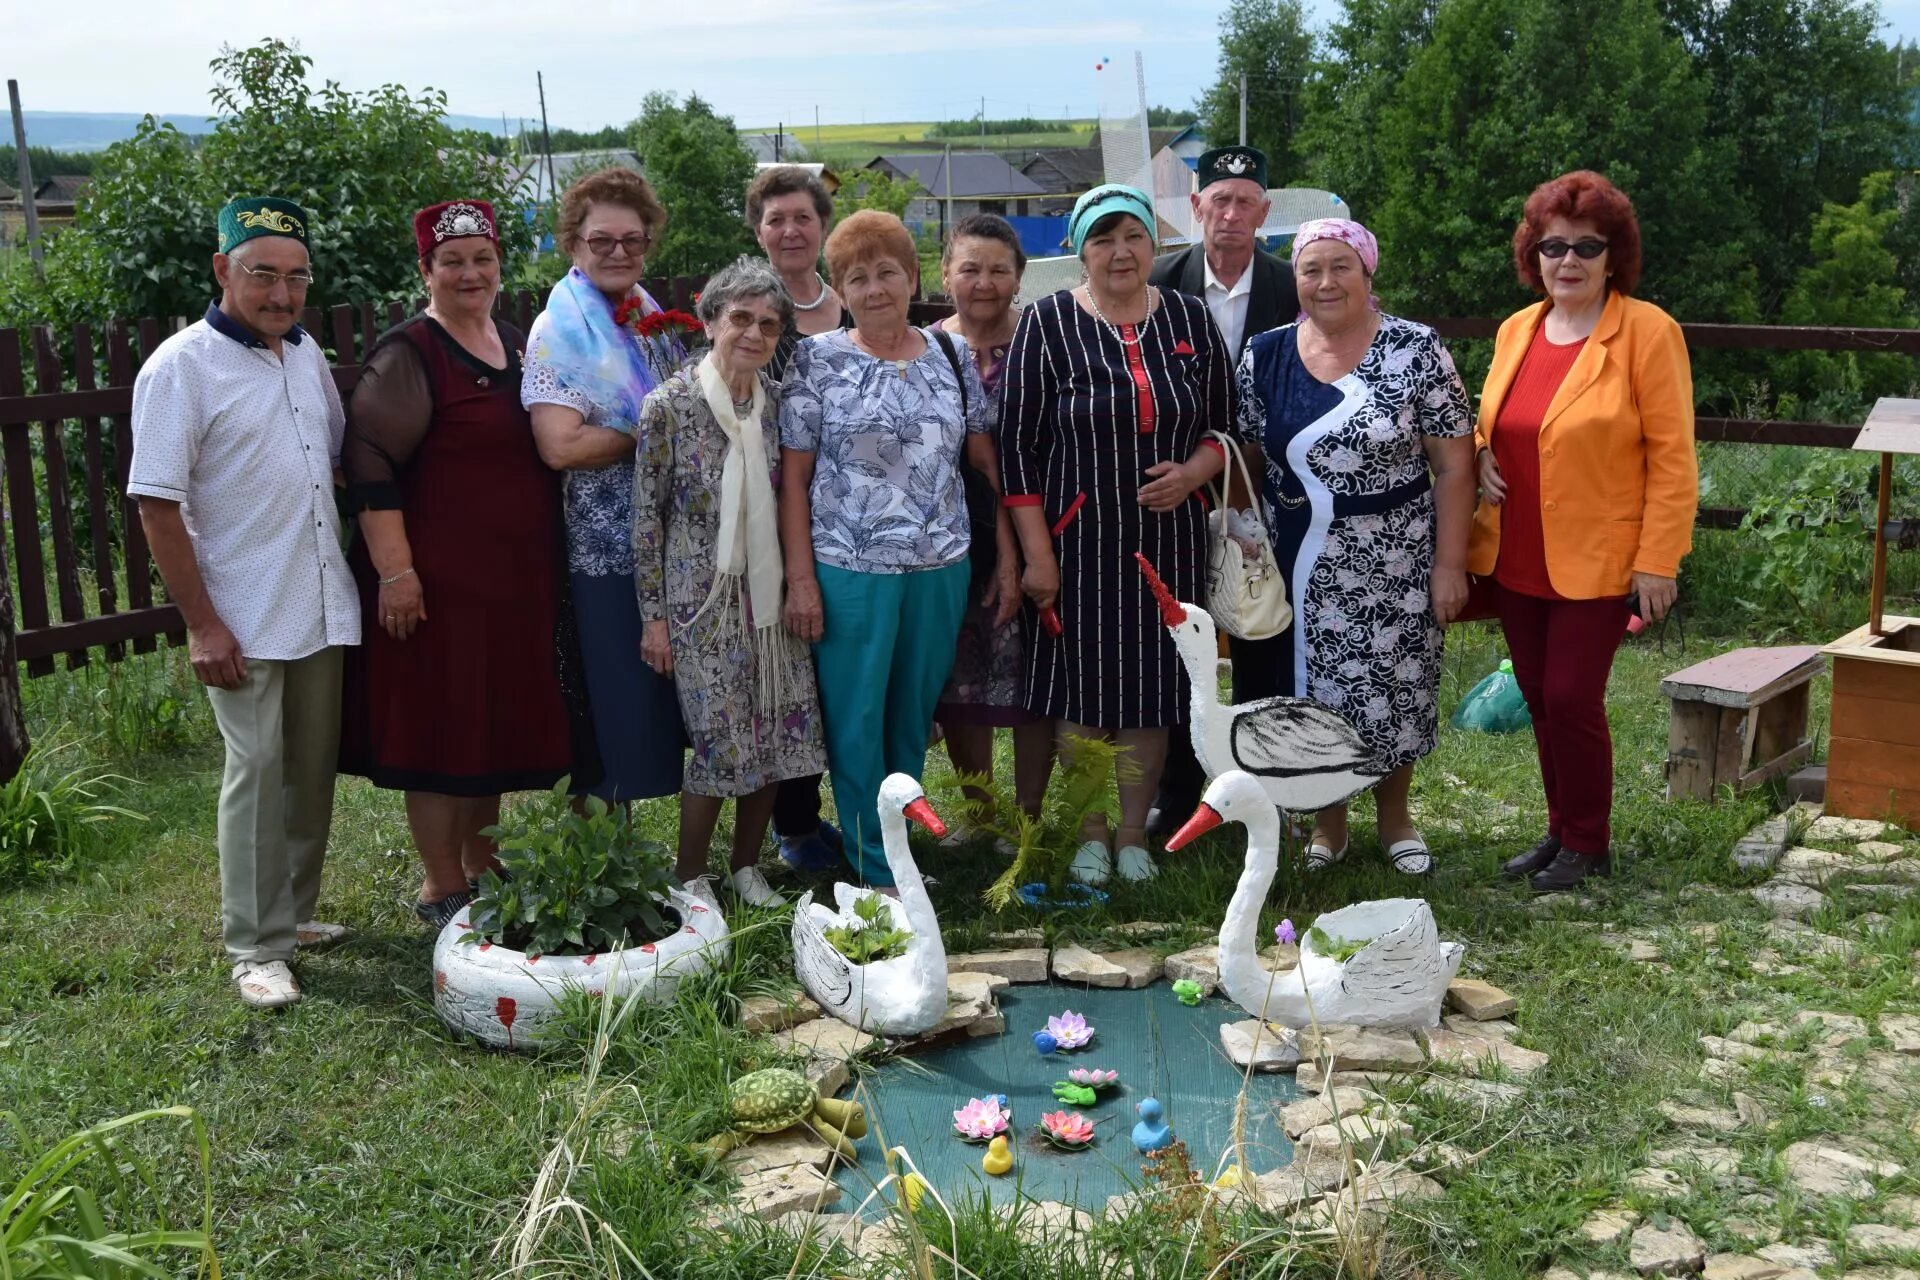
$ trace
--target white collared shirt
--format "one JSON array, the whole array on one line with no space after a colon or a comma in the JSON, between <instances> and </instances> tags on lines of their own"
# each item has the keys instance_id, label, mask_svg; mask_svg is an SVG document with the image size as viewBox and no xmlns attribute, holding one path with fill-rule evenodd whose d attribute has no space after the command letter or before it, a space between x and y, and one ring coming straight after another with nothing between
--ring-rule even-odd
<instances>
[{"instance_id":1,"label":"white collared shirt","mask_svg":"<svg viewBox=\"0 0 1920 1280\"><path fill-rule=\"evenodd\" d=\"M1234 284L1229 288L1218 281L1209 262L1204 262L1205 277L1205 302L1232 358L1238 360L1249 307L1254 265L1251 259Z\"/></svg>"},{"instance_id":2,"label":"white collared shirt","mask_svg":"<svg viewBox=\"0 0 1920 1280\"><path fill-rule=\"evenodd\" d=\"M287 661L360 640L359 603L344 553L333 482L344 430L344 411L321 345L297 331L282 343L282 358L219 316L195 322L166 340L139 371L134 390L129 494L179 502L211 603L248 658Z\"/></svg>"}]
</instances>

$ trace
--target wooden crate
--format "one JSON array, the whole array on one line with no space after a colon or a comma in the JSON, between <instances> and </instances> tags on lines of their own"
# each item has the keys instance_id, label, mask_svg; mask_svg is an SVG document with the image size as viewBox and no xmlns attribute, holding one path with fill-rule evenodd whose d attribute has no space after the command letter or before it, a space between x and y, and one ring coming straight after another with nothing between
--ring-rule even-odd
<instances>
[{"instance_id":1,"label":"wooden crate","mask_svg":"<svg viewBox=\"0 0 1920 1280\"><path fill-rule=\"evenodd\" d=\"M1831 815L1894 820L1911 829L1920 829L1920 618L1885 617L1880 636L1865 626L1825 647L1833 665L1833 696L1825 810Z\"/></svg>"},{"instance_id":2,"label":"wooden crate","mask_svg":"<svg viewBox=\"0 0 1920 1280\"><path fill-rule=\"evenodd\" d=\"M1689 796L1712 800L1722 785L1739 792L1796 769L1811 758L1812 746L1807 727L1811 681L1824 667L1819 646L1735 649L1675 673L1662 681L1661 690L1671 700L1667 789L1668 798Z\"/></svg>"}]
</instances>

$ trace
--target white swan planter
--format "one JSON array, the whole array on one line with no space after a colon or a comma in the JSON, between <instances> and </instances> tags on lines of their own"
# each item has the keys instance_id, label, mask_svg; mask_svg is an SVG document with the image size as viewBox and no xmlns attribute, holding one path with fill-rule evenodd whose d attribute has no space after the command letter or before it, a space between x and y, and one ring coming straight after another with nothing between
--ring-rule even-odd
<instances>
[{"instance_id":1,"label":"white swan planter","mask_svg":"<svg viewBox=\"0 0 1920 1280\"><path fill-rule=\"evenodd\" d=\"M907 821L910 817L939 837L946 829L929 804L919 783L905 774L891 774L881 784L878 807L886 859L900 898L883 898L894 925L912 934L904 954L865 965L854 964L827 940L823 931L850 921L855 903L875 891L840 882L833 885L837 912L815 901L811 890L800 898L793 918L792 938L797 976L804 990L829 1014L870 1034L892 1037L914 1036L932 1028L944 1018L948 1009L947 962L939 924L909 846Z\"/></svg>"},{"instance_id":2,"label":"white swan planter","mask_svg":"<svg viewBox=\"0 0 1920 1280\"><path fill-rule=\"evenodd\" d=\"M1218 963L1222 989L1253 1016L1299 1029L1313 1022L1426 1027L1438 1025L1446 991L1461 963L1464 945L1441 941L1431 910L1425 900L1402 898L1360 902L1320 916L1314 923L1328 936L1367 943L1345 961L1319 954L1309 931L1302 934L1298 968L1276 975L1262 965L1258 953L1257 919L1277 872L1281 817L1260 780L1242 771L1228 771L1209 784L1200 808L1166 845L1171 852L1223 822L1241 822L1248 832L1244 868L1218 935Z\"/></svg>"},{"instance_id":3,"label":"white swan planter","mask_svg":"<svg viewBox=\"0 0 1920 1280\"><path fill-rule=\"evenodd\" d=\"M1191 736L1195 754L1210 779L1238 769L1256 777L1274 804L1291 812L1313 812L1343 802L1381 780L1387 774L1351 724L1337 712L1306 698L1272 697L1241 704L1220 703L1217 672L1218 644L1214 621L1204 608L1177 601L1144 556L1135 552L1189 678L1191 694Z\"/></svg>"},{"instance_id":4,"label":"white swan planter","mask_svg":"<svg viewBox=\"0 0 1920 1280\"><path fill-rule=\"evenodd\" d=\"M682 928L664 938L618 951L576 956L534 956L480 940L462 941L471 930L470 909L461 911L439 934L434 951L434 1007L447 1026L497 1048L522 1049L537 1046L562 994L570 988L622 999L639 988L641 997L657 1004L672 1000L681 978L709 971L726 958L729 932L724 917L707 903L675 886L664 905L681 919Z\"/></svg>"}]
</instances>

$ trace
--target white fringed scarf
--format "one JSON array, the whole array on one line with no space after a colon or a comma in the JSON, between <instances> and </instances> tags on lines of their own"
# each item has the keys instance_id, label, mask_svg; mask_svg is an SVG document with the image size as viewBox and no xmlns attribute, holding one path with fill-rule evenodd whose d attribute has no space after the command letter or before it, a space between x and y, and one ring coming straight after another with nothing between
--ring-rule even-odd
<instances>
[{"instance_id":1,"label":"white fringed scarf","mask_svg":"<svg viewBox=\"0 0 1920 1280\"><path fill-rule=\"evenodd\" d=\"M697 377L707 405L729 442L720 483L714 583L696 618L719 601L741 607L743 597L750 604L757 683L765 714L777 715L783 660L782 618L784 566L779 540L776 496L771 483L763 421L766 408L765 384L756 376L751 406L744 421L736 414L730 390L709 352L697 366Z\"/></svg>"}]
</instances>

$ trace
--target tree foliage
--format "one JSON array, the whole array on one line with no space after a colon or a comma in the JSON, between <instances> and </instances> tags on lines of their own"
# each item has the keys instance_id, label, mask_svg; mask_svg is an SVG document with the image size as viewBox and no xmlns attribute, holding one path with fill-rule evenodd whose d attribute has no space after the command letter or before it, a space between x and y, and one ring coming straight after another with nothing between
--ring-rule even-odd
<instances>
[{"instance_id":1,"label":"tree foliage","mask_svg":"<svg viewBox=\"0 0 1920 1280\"><path fill-rule=\"evenodd\" d=\"M1297 138L1304 120L1304 88L1311 69L1313 44L1299 0L1231 0L1220 20L1221 39L1217 79L1196 104L1199 120L1211 144L1218 146L1238 141L1241 75L1247 79L1247 143L1266 152L1272 186L1296 184L1303 170Z\"/></svg>"},{"instance_id":2,"label":"tree foliage","mask_svg":"<svg viewBox=\"0 0 1920 1280\"><path fill-rule=\"evenodd\" d=\"M357 94L328 81L316 90L308 81L312 60L284 41L270 40L248 49L225 49L212 63L218 121L210 135L194 140L147 117L133 138L107 149L81 199L74 228L54 239L45 288L26 302L39 320L199 314L214 291L211 269L218 208L235 195L276 194L295 200L311 213L310 242L316 280L307 302L316 306L414 297L420 289L410 216L420 206L461 196L495 203L504 245L510 254L530 244L509 169L444 123L445 96L430 89L416 95L396 84Z\"/></svg>"},{"instance_id":3,"label":"tree foliage","mask_svg":"<svg viewBox=\"0 0 1920 1280\"><path fill-rule=\"evenodd\" d=\"M753 240L744 220L744 192L756 172L754 157L738 139L732 119L720 116L696 93L680 104L673 95L658 91L648 94L630 134L646 175L670 215L665 235L648 256L650 274L693 275L710 272L753 250Z\"/></svg>"}]
</instances>

